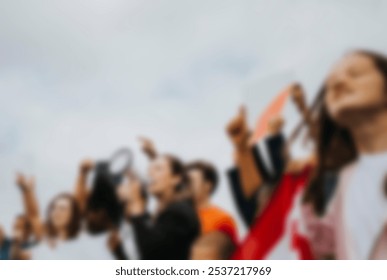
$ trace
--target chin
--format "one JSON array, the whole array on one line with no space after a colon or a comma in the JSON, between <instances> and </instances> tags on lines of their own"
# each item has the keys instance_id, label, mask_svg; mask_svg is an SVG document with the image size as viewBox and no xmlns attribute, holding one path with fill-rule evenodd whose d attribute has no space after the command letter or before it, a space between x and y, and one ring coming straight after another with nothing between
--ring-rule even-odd
<instances>
[{"instance_id":1,"label":"chin","mask_svg":"<svg viewBox=\"0 0 387 280\"><path fill-rule=\"evenodd\" d=\"M68 225L64 223L53 223L53 227L56 229L61 229L66 227Z\"/></svg>"},{"instance_id":2,"label":"chin","mask_svg":"<svg viewBox=\"0 0 387 280\"><path fill-rule=\"evenodd\" d=\"M352 106L350 107L344 108L335 112L331 115L333 120L341 126L344 127L350 127L355 126L357 122L362 120L364 118L368 118L366 114L362 114L365 112L370 111L370 109L363 106L355 107L356 106Z\"/></svg>"},{"instance_id":3,"label":"chin","mask_svg":"<svg viewBox=\"0 0 387 280\"><path fill-rule=\"evenodd\" d=\"M160 192L157 186L155 185L151 185L149 188L149 190L150 194L155 195L156 195Z\"/></svg>"}]
</instances>

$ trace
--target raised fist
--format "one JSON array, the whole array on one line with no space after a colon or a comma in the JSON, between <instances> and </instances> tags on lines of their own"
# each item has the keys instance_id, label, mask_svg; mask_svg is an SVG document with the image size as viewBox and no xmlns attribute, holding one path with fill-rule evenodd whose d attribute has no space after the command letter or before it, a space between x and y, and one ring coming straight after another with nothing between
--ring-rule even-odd
<instances>
[{"instance_id":1,"label":"raised fist","mask_svg":"<svg viewBox=\"0 0 387 280\"><path fill-rule=\"evenodd\" d=\"M86 159L82 161L80 165L80 171L83 173L87 173L92 169L93 169L95 164L94 161L90 160L91 159Z\"/></svg>"},{"instance_id":2,"label":"raised fist","mask_svg":"<svg viewBox=\"0 0 387 280\"><path fill-rule=\"evenodd\" d=\"M139 137L139 139L142 151L151 159L154 159L157 155L157 151L155 146L152 140L148 138L144 137Z\"/></svg>"},{"instance_id":3,"label":"raised fist","mask_svg":"<svg viewBox=\"0 0 387 280\"><path fill-rule=\"evenodd\" d=\"M268 123L268 128L269 134L274 135L278 134L282 129L284 124L284 121L282 117L280 116L275 116L270 119Z\"/></svg>"},{"instance_id":4,"label":"raised fist","mask_svg":"<svg viewBox=\"0 0 387 280\"><path fill-rule=\"evenodd\" d=\"M239 111L238 115L232 119L231 120L226 127L226 131L231 141L237 149L238 148L242 148L248 144L249 136L249 132L246 119L246 111L244 107L242 106Z\"/></svg>"},{"instance_id":5,"label":"raised fist","mask_svg":"<svg viewBox=\"0 0 387 280\"><path fill-rule=\"evenodd\" d=\"M23 191L33 191L33 190L35 186L35 180L32 176L28 178L24 174L18 173L16 175L16 183L20 188Z\"/></svg>"},{"instance_id":6,"label":"raised fist","mask_svg":"<svg viewBox=\"0 0 387 280\"><path fill-rule=\"evenodd\" d=\"M292 99L298 110L302 112L306 110L307 106L305 98L305 95L302 86L298 83L294 83L296 84L291 85L291 93Z\"/></svg>"}]
</instances>

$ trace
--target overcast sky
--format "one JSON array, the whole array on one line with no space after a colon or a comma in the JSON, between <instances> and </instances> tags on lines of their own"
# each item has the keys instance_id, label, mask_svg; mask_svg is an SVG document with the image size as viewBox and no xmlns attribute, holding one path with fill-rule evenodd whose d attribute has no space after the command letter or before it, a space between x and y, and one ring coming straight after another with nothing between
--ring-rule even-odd
<instances>
[{"instance_id":1,"label":"overcast sky","mask_svg":"<svg viewBox=\"0 0 387 280\"><path fill-rule=\"evenodd\" d=\"M315 92L333 61L348 50L360 47L370 48L387 52L387 5L380 0L339 0L312 1L308 0L276 1L225 0L165 1L121 0L4 1L0 2L0 223L9 228L14 216L22 210L19 195L14 185L15 170L36 174L40 201L43 210L52 196L73 187L78 163L84 157L103 159L120 146L128 146L136 150L136 165L144 171L146 162L138 151L137 135L145 135L154 139L160 151L176 153L186 160L203 158L215 162L222 174L231 164L231 147L224 134L224 125L245 99L246 88L251 88L262 77L291 70L305 86L311 97ZM235 210L224 178L214 200L235 214ZM263 106L257 99L255 115ZM257 96L266 94L257 90Z\"/></svg>"}]
</instances>

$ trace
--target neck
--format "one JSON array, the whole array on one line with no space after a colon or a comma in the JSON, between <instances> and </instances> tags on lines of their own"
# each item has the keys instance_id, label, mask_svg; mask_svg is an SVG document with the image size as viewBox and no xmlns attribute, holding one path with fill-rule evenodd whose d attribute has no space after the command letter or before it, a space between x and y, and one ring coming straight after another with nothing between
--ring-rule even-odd
<instances>
[{"instance_id":1,"label":"neck","mask_svg":"<svg viewBox=\"0 0 387 280\"><path fill-rule=\"evenodd\" d=\"M58 231L57 238L59 240L66 240L68 237L67 231L65 229L61 229Z\"/></svg>"},{"instance_id":2,"label":"neck","mask_svg":"<svg viewBox=\"0 0 387 280\"><path fill-rule=\"evenodd\" d=\"M157 197L158 203L158 207L156 207L160 210L163 209L169 204L173 201L174 195L174 189L171 189L171 190L158 195Z\"/></svg>"},{"instance_id":3,"label":"neck","mask_svg":"<svg viewBox=\"0 0 387 280\"><path fill-rule=\"evenodd\" d=\"M208 198L204 198L206 199L203 199L197 202L196 206L198 209L203 208L209 207L211 204L210 199Z\"/></svg>"},{"instance_id":4,"label":"neck","mask_svg":"<svg viewBox=\"0 0 387 280\"><path fill-rule=\"evenodd\" d=\"M353 136L356 147L360 154L363 153L369 154L378 153L382 152L387 151L387 110L382 110L384 111L374 113L370 113L365 117L360 118L352 122L354 124L348 128Z\"/></svg>"}]
</instances>

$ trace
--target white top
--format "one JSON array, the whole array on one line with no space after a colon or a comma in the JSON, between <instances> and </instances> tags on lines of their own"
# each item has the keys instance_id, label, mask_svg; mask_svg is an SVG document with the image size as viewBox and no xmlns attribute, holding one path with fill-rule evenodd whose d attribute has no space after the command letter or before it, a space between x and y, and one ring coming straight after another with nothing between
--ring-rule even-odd
<instances>
[{"instance_id":1,"label":"white top","mask_svg":"<svg viewBox=\"0 0 387 280\"><path fill-rule=\"evenodd\" d=\"M268 149L267 144L267 138L268 140L269 136L267 136L262 139L256 144L256 148L259 150L261 157L265 164L265 166L268 172L272 174L274 172L273 163L271 160Z\"/></svg>"},{"instance_id":2,"label":"white top","mask_svg":"<svg viewBox=\"0 0 387 280\"><path fill-rule=\"evenodd\" d=\"M114 259L108 248L107 241L108 243L108 233L105 233L94 236L82 231L77 239L66 241L60 241L56 242L55 246L51 246L46 240L42 242L31 250L32 259L39 260L105 260L109 260Z\"/></svg>"},{"instance_id":3,"label":"white top","mask_svg":"<svg viewBox=\"0 0 387 280\"><path fill-rule=\"evenodd\" d=\"M121 225L120 231L120 235L122 242L123 247L125 252L130 260L136 260L140 259L140 255L136 244L135 233L133 228L129 223L125 222Z\"/></svg>"},{"instance_id":4,"label":"white top","mask_svg":"<svg viewBox=\"0 0 387 280\"><path fill-rule=\"evenodd\" d=\"M345 234L347 243L345 247L350 251L347 252L350 259L369 259L375 243L381 233L386 222L387 212L387 199L384 193L384 183L387 173L387 153L371 155L361 155L359 159L355 164L351 166L351 173L348 180L343 184L345 184L343 216Z\"/></svg>"}]
</instances>

